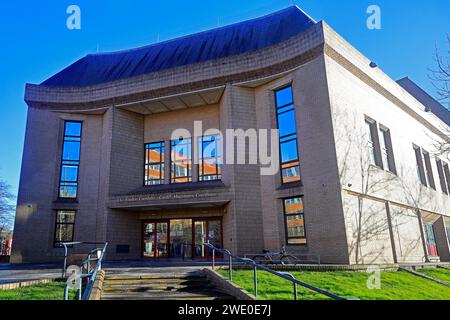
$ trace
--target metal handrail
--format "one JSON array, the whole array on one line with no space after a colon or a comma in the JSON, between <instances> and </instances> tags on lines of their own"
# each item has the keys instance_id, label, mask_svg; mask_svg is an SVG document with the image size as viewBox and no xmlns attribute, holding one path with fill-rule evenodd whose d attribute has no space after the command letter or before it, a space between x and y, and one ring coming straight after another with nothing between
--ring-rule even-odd
<instances>
[{"instance_id":1,"label":"metal handrail","mask_svg":"<svg viewBox=\"0 0 450 320\"><path fill-rule=\"evenodd\" d=\"M214 259L216 251L228 256L229 258L229 280L232 281L232 260L234 259L253 267L254 275L254 288L255 298L258 294L258 285L257 270L259 269L270 273L274 275L289 281L293 283L294 287L294 297L296 301L298 298L296 284L326 296L336 300L351 300L346 298L345 298L311 285L296 279L291 274L283 272L278 272L264 266L262 266L256 263L251 259L247 258L243 258L230 254L232 253L228 250L218 248L209 243L204 243L204 245L212 249L212 268L215 269L215 259Z\"/></svg>"},{"instance_id":2,"label":"metal handrail","mask_svg":"<svg viewBox=\"0 0 450 320\"><path fill-rule=\"evenodd\" d=\"M77 245L102 245L103 247L93 249L86 255L86 259L82 260L80 266L82 271L85 264L86 266L86 273L80 275L80 279L86 278L90 278L82 295L81 290L81 282L80 280L79 297L80 300L87 300L89 296L91 290L95 281L96 276L98 272L101 268L101 264L108 244L107 242L60 242L55 245L59 247L64 247L64 264L62 274L62 278L66 277L67 264L68 252L68 248ZM68 293L68 287L66 283L64 294L64 299L67 299ZM91 262L93 262L96 261L95 269L91 272ZM91 256L96 253L96 258ZM100 251L100 257L98 254Z\"/></svg>"},{"instance_id":3,"label":"metal handrail","mask_svg":"<svg viewBox=\"0 0 450 320\"><path fill-rule=\"evenodd\" d=\"M297 263L295 264L303 264L307 263L320 264L321 262L321 258L320 254L303 254L305 253L300 254L296 254L276 252L268 252L264 253L253 253L245 254L244 257L247 258L249 257L262 256L270 258L267 260L258 260L261 262L272 264L279 263L283 264L281 260L282 256L292 256L296 258L295 262ZM307 259L301 259L298 257L304 257ZM272 259L274 258L280 258L278 259Z\"/></svg>"},{"instance_id":4,"label":"metal handrail","mask_svg":"<svg viewBox=\"0 0 450 320\"><path fill-rule=\"evenodd\" d=\"M101 264L108 244L107 241L104 245L103 250L101 250L101 254L98 258L98 260L87 285L85 291L82 296L82 300L88 300L91 291L95 281L96 276L101 267ZM90 268L89 259L87 268Z\"/></svg>"}]
</instances>

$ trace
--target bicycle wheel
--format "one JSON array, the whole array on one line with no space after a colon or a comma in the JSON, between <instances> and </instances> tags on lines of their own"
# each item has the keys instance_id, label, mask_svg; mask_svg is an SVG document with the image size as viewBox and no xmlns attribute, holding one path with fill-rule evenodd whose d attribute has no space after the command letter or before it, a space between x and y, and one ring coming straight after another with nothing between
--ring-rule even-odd
<instances>
[{"instance_id":1,"label":"bicycle wheel","mask_svg":"<svg viewBox=\"0 0 450 320\"><path fill-rule=\"evenodd\" d=\"M295 265L297 260L297 258L295 256L291 255L285 255L280 258L282 266L283 265Z\"/></svg>"},{"instance_id":2,"label":"bicycle wheel","mask_svg":"<svg viewBox=\"0 0 450 320\"><path fill-rule=\"evenodd\" d=\"M260 264L267 263L269 260L267 256L261 255L256 255L258 256L254 256L252 259L255 263Z\"/></svg>"}]
</instances>

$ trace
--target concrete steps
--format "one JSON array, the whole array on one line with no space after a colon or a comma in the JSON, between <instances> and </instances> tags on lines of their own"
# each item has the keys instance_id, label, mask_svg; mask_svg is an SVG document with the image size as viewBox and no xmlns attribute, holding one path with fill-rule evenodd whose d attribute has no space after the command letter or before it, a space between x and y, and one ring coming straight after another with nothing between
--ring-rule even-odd
<instances>
[{"instance_id":1,"label":"concrete steps","mask_svg":"<svg viewBox=\"0 0 450 320\"><path fill-rule=\"evenodd\" d=\"M141 275L118 275L106 276L103 286L102 300L233 300L234 297L217 291L207 278L200 273L193 274L163 274Z\"/></svg>"}]
</instances>

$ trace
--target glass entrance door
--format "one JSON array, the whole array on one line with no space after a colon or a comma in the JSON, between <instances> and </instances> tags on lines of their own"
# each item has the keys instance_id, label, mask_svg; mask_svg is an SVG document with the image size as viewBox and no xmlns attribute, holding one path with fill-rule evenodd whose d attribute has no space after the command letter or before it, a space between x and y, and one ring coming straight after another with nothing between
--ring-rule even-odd
<instances>
[{"instance_id":1,"label":"glass entrance door","mask_svg":"<svg viewBox=\"0 0 450 320\"><path fill-rule=\"evenodd\" d=\"M221 220L210 220L198 220L194 221L193 229L194 233L194 248L193 252L194 258L211 258L212 254L211 250L207 249L203 244L208 242L217 247L222 248L221 226Z\"/></svg>"},{"instance_id":2,"label":"glass entrance door","mask_svg":"<svg viewBox=\"0 0 450 320\"><path fill-rule=\"evenodd\" d=\"M192 219L174 219L170 221L170 258L176 258L183 259L192 257Z\"/></svg>"},{"instance_id":3,"label":"glass entrance door","mask_svg":"<svg viewBox=\"0 0 450 320\"><path fill-rule=\"evenodd\" d=\"M143 256L147 258L165 258L169 256L169 243L168 222L149 222L143 224Z\"/></svg>"}]
</instances>

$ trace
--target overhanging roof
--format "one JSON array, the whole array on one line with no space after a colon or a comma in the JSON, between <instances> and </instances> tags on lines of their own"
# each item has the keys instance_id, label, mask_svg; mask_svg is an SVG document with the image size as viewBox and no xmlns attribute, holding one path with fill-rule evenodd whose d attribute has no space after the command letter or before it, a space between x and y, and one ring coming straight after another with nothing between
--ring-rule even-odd
<instances>
[{"instance_id":1,"label":"overhanging roof","mask_svg":"<svg viewBox=\"0 0 450 320\"><path fill-rule=\"evenodd\" d=\"M401 86L413 96L420 102L428 108L428 110L434 114L450 127L450 111L432 97L408 77L404 77L396 82Z\"/></svg>"},{"instance_id":2,"label":"overhanging roof","mask_svg":"<svg viewBox=\"0 0 450 320\"><path fill-rule=\"evenodd\" d=\"M111 53L90 54L43 82L42 85L64 87L84 87L133 77L173 68L232 56L253 51L278 44L306 30L316 22L295 5L284 9L262 17L162 42L139 48Z\"/></svg>"}]
</instances>

